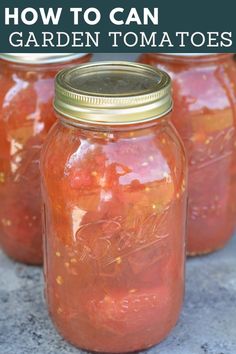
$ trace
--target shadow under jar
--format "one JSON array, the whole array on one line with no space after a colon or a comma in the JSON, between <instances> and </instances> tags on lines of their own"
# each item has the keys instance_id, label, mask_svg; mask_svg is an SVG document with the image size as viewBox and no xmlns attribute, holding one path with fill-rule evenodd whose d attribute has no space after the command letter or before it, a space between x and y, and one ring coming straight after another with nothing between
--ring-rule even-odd
<instances>
[{"instance_id":1,"label":"shadow under jar","mask_svg":"<svg viewBox=\"0 0 236 354\"><path fill-rule=\"evenodd\" d=\"M41 146L48 131L56 119L53 108L54 80L56 73L60 70L69 66L87 62L92 55L80 54L2 54L0 60L0 80L1 84L0 97L0 245L7 255L15 260L29 264L42 264L42 238L41 215L41 203L39 161Z\"/></svg>"},{"instance_id":2,"label":"shadow under jar","mask_svg":"<svg viewBox=\"0 0 236 354\"><path fill-rule=\"evenodd\" d=\"M236 223L236 138L235 134L236 120L236 65L233 59L233 54L201 54L171 55L145 54L140 57L139 61L167 71L170 75L173 81L174 114L172 116L172 121L180 134L185 146L189 163L189 204L187 235L187 251L189 255L195 255L208 253L223 247L231 237Z\"/></svg>"},{"instance_id":3,"label":"shadow under jar","mask_svg":"<svg viewBox=\"0 0 236 354\"><path fill-rule=\"evenodd\" d=\"M61 72L57 77L55 107L58 114L58 122L50 132L42 152L41 164L45 225L45 235L44 239L46 295L50 314L56 327L63 337L76 346L89 350L103 352L127 352L149 347L161 341L175 325L179 315L183 298L184 278L186 203L186 161L183 147L169 119L171 107L170 79L167 74L145 65L123 62L105 62L85 65Z\"/></svg>"}]
</instances>

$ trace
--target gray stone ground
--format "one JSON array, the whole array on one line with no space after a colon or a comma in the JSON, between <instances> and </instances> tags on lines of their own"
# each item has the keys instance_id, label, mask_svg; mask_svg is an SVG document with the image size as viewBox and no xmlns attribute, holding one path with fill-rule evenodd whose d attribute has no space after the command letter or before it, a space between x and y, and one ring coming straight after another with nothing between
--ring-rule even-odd
<instances>
[{"instance_id":1,"label":"gray stone ground","mask_svg":"<svg viewBox=\"0 0 236 354\"><path fill-rule=\"evenodd\" d=\"M236 236L231 243L223 250L209 256L187 260L187 277L185 305L179 323L168 339L155 348L143 353L154 354L236 354ZM25 266L13 263L0 252L0 354L75 354L84 353L66 343L55 331L48 317L43 298L42 287L42 273L40 268Z\"/></svg>"}]
</instances>

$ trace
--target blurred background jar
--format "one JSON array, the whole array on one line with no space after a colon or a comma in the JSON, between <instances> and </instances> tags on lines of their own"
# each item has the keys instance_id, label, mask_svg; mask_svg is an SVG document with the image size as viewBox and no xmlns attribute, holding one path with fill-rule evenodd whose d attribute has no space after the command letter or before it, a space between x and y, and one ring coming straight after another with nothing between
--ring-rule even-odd
<instances>
[{"instance_id":1,"label":"blurred background jar","mask_svg":"<svg viewBox=\"0 0 236 354\"><path fill-rule=\"evenodd\" d=\"M0 96L0 246L14 260L30 264L42 264L42 258L41 198L40 191L39 156L42 144L49 129L55 121L55 115L53 110L54 84L54 77L59 70L69 66L90 61L91 55L81 54L2 54L0 58L0 81L1 85Z\"/></svg>"},{"instance_id":2,"label":"blurred background jar","mask_svg":"<svg viewBox=\"0 0 236 354\"><path fill-rule=\"evenodd\" d=\"M42 152L41 166L45 224L44 263L48 307L54 323L63 337L78 347L99 352L118 353L137 350L152 346L166 337L177 321L183 300L184 278L186 206L186 179L187 169L184 148L169 119L172 106L169 75L149 66L124 62L104 62L85 65L61 72L57 77L55 107L58 114L58 122L49 133Z\"/></svg>"},{"instance_id":3,"label":"blurred background jar","mask_svg":"<svg viewBox=\"0 0 236 354\"><path fill-rule=\"evenodd\" d=\"M152 65L167 71L170 75L173 81L174 111L172 120L183 140L186 148L189 164L189 190L188 235L187 249L189 255L194 255L208 253L223 247L232 236L236 220L236 142L235 137L236 115L236 67L232 54L175 54L171 55L163 54L144 54L139 58L140 62Z\"/></svg>"}]
</instances>

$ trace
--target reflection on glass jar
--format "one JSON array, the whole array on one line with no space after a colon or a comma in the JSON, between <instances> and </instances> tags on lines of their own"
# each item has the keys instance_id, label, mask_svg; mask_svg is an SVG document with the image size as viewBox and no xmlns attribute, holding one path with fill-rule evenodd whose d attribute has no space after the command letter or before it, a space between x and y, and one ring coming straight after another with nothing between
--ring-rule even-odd
<instances>
[{"instance_id":1,"label":"reflection on glass jar","mask_svg":"<svg viewBox=\"0 0 236 354\"><path fill-rule=\"evenodd\" d=\"M193 255L207 253L223 247L232 235L236 221L236 141L235 137L236 115L236 67L232 54L198 55L162 55L146 54L141 56L140 61L159 67L167 71L173 79L174 109L173 121L185 144L189 162L189 197L188 236L188 254Z\"/></svg>"},{"instance_id":2,"label":"reflection on glass jar","mask_svg":"<svg viewBox=\"0 0 236 354\"><path fill-rule=\"evenodd\" d=\"M48 55L42 54L3 54L0 61L0 79L1 83L0 100L0 246L9 256L18 261L33 264L42 264L42 258L41 201L40 190L39 159L41 146L49 129L55 121L52 102L54 93L54 78L58 70L76 64L88 61L92 55L65 54L61 55L55 54Z\"/></svg>"},{"instance_id":3,"label":"reflection on glass jar","mask_svg":"<svg viewBox=\"0 0 236 354\"><path fill-rule=\"evenodd\" d=\"M49 311L58 330L69 341L80 348L103 352L127 352L149 347L161 341L176 323L182 303L184 283L184 271L186 200L186 163L183 147L169 120L171 106L170 81L167 75L150 67L135 64L114 62L88 65L62 72L57 78L55 106L59 120L50 132L43 149L41 164L45 222L45 271L46 289Z\"/></svg>"}]
</instances>

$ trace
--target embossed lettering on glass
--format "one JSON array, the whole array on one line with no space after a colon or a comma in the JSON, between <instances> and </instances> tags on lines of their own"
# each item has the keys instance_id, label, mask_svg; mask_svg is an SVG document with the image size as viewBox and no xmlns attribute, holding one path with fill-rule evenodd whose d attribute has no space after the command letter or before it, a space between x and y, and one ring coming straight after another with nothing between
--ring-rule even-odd
<instances>
[{"instance_id":1,"label":"embossed lettering on glass","mask_svg":"<svg viewBox=\"0 0 236 354\"><path fill-rule=\"evenodd\" d=\"M45 224L45 271L46 289L49 311L58 330L66 339L76 346L94 351L107 352L127 352L149 347L161 341L176 323L182 303L184 283L185 226L186 210L186 162L183 146L169 121L172 105L170 91L170 77L165 73L144 65L114 62L89 64L61 72L57 77L55 106L58 116L58 122L50 132L43 149L41 163Z\"/></svg>"}]
</instances>

